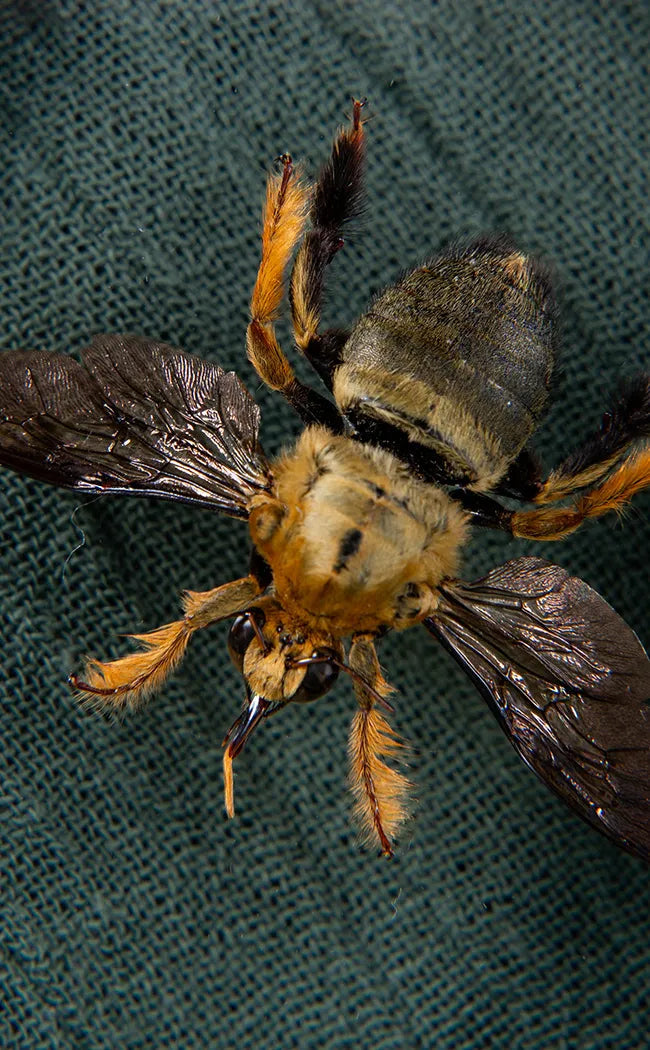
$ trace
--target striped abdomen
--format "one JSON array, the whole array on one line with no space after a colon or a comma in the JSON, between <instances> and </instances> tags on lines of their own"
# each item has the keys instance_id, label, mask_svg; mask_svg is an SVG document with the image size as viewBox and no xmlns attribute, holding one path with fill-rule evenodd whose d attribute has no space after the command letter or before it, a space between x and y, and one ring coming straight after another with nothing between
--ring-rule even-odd
<instances>
[{"instance_id":1,"label":"striped abdomen","mask_svg":"<svg viewBox=\"0 0 650 1050\"><path fill-rule=\"evenodd\" d=\"M497 482L529 438L545 409L553 364L553 297L543 268L502 240L481 242L410 272L398 283L384 291L355 326L342 351L342 361L334 374L333 392L340 407L362 435L392 433L431 450L442 462L449 481L487 489Z\"/></svg>"}]
</instances>

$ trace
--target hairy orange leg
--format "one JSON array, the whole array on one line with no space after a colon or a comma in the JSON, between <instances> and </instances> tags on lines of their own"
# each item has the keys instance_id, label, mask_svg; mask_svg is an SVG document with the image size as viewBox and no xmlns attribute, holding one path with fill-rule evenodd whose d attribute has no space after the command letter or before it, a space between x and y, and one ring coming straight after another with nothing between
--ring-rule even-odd
<instances>
[{"instance_id":1,"label":"hairy orange leg","mask_svg":"<svg viewBox=\"0 0 650 1050\"><path fill-rule=\"evenodd\" d=\"M384 716L377 709L373 692L384 698L393 691L382 675L372 638L359 635L353 640L349 657L349 666L358 677L355 681L355 692L359 706L351 725L348 744L350 786L355 799L354 814L366 842L378 844L385 857L393 856L392 841L409 813L409 796L412 786L408 778L387 764L386 759L396 759L403 750L403 745ZM365 688L367 682L372 690Z\"/></svg>"},{"instance_id":2,"label":"hairy orange leg","mask_svg":"<svg viewBox=\"0 0 650 1050\"><path fill-rule=\"evenodd\" d=\"M247 332L247 345L248 357L262 380L273 389L286 392L297 382L290 364L278 343L275 333L275 322L284 292L284 273L294 248L304 229L309 199L309 188L301 183L290 156L286 154L281 158L283 168L280 175L272 174L268 180L263 218L262 255L250 303L251 319Z\"/></svg>"},{"instance_id":3,"label":"hairy orange leg","mask_svg":"<svg viewBox=\"0 0 650 1050\"><path fill-rule=\"evenodd\" d=\"M574 531L587 519L601 516L611 511L621 512L636 493L650 486L650 448L646 448L627 457L614 472L600 484L586 492L569 507L541 507L514 513L512 517L512 531L515 536L548 541L560 539ZM561 498L571 493L566 480L556 496L550 496L550 487L544 501Z\"/></svg>"},{"instance_id":4,"label":"hairy orange leg","mask_svg":"<svg viewBox=\"0 0 650 1050\"><path fill-rule=\"evenodd\" d=\"M186 591L183 596L184 618L147 633L129 635L142 646L139 651L109 662L103 662L93 659L88 660L83 677L71 674L70 682L78 692L79 699L85 704L116 713L135 708L147 695L159 687L181 660L192 634L202 628L243 611L260 592L260 585L251 575L205 592Z\"/></svg>"}]
</instances>

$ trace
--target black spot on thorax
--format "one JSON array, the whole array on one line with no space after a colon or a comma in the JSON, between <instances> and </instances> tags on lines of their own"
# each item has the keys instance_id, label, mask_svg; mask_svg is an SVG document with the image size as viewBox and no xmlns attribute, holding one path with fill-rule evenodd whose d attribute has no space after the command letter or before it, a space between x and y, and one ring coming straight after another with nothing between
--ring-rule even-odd
<instances>
[{"instance_id":1,"label":"black spot on thorax","mask_svg":"<svg viewBox=\"0 0 650 1050\"><path fill-rule=\"evenodd\" d=\"M363 536L361 530L355 528L347 531L343 536L340 543L336 562L332 570L336 574L340 573L345 567L348 560L356 554L360 547Z\"/></svg>"}]
</instances>

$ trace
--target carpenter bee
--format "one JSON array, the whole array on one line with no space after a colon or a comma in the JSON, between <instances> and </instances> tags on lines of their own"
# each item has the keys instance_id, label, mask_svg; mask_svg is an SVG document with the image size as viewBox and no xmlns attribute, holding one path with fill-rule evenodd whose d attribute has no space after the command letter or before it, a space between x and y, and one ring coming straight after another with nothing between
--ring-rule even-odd
<instances>
[{"instance_id":1,"label":"carpenter bee","mask_svg":"<svg viewBox=\"0 0 650 1050\"><path fill-rule=\"evenodd\" d=\"M357 817L368 840L388 856L409 808L410 782L398 766L402 744L389 725L389 686L378 663L374 642L386 632L422 625L448 649L475 682L523 760L584 818L630 852L650 860L650 662L633 631L588 584L538 557L517 557L472 583L457 578L460 553L473 524L545 541L560 539L589 519L620 508L650 481L650 375L641 376L624 390L593 434L545 479L528 444L546 409L555 355L555 307L548 272L504 237L480 239L416 267L378 295L350 331L320 328L324 275L361 203L365 132L361 102L355 101L350 124L337 133L329 159L311 187L286 154L268 180L259 266L247 332L247 355L261 380L286 398L306 426L294 446L270 461L258 443L259 409L236 375L154 340L114 335L96 337L78 364L67 355L19 351L0 354L0 463L38 479L88 493L136 494L201 504L248 522L253 550L248 574L206 592L185 592L181 619L134 638L139 649L110 663L92 659L71 682L83 701L117 713L137 706L179 663L194 632L218 621L231 619L227 648L246 685L243 708L224 738L225 810L233 815L233 762L257 725L291 702L310 702L326 694L342 671L350 676L357 702L349 739L350 778ZM317 392L298 380L274 333L287 265L294 256L288 293L295 341L330 393Z\"/></svg>"}]
</instances>

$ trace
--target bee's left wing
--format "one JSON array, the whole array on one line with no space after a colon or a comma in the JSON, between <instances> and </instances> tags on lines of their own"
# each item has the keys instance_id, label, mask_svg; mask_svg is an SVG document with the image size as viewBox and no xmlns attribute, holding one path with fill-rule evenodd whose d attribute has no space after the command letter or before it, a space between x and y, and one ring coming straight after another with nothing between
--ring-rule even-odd
<instances>
[{"instance_id":1,"label":"bee's left wing","mask_svg":"<svg viewBox=\"0 0 650 1050\"><path fill-rule=\"evenodd\" d=\"M473 583L456 580L444 583L436 613L424 622L473 679L519 754L546 784L590 822L627 850L650 862L650 661L634 632L599 595L584 582L542 559L526 557L507 562Z\"/></svg>"},{"instance_id":2,"label":"bee's left wing","mask_svg":"<svg viewBox=\"0 0 650 1050\"><path fill-rule=\"evenodd\" d=\"M43 481L85 492L138 494L205 504L235 517L247 517L250 496L271 486L270 469L258 442L259 409L237 376L201 359L160 343L130 336L109 335L97 337L82 353L83 366L67 355L32 351L0 352L0 464Z\"/></svg>"}]
</instances>

